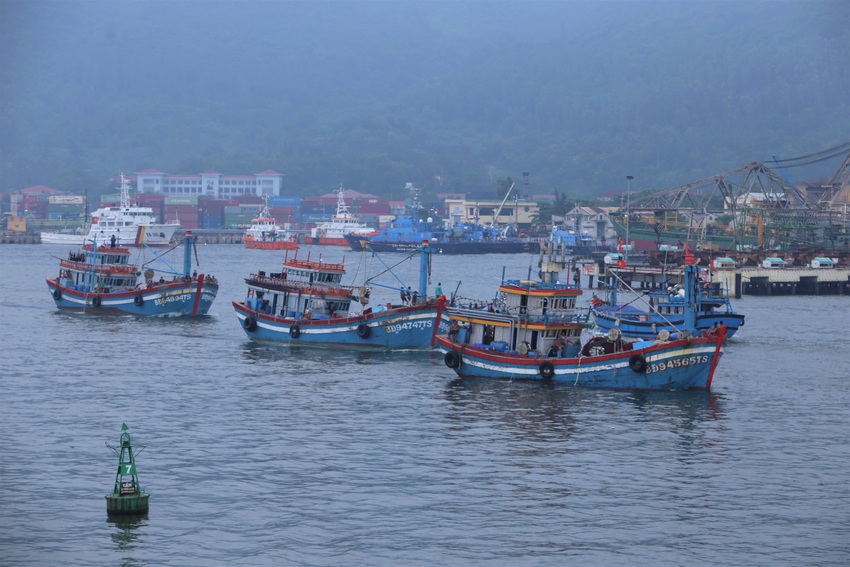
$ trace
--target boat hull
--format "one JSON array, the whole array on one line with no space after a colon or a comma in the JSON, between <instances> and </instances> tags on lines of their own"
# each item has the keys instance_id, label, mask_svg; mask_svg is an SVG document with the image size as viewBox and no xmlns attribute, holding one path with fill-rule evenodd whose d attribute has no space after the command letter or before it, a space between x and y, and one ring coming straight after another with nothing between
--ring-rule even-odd
<instances>
[{"instance_id":1,"label":"boat hull","mask_svg":"<svg viewBox=\"0 0 850 567\"><path fill-rule=\"evenodd\" d=\"M54 232L40 232L40 242L43 244L77 246L83 246L85 239L85 235L79 234L53 233Z\"/></svg>"},{"instance_id":2,"label":"boat hull","mask_svg":"<svg viewBox=\"0 0 850 567\"><path fill-rule=\"evenodd\" d=\"M297 242L289 240L273 241L257 241L250 239L243 239L243 243L247 249L276 250L296 250L299 246Z\"/></svg>"},{"instance_id":3,"label":"boat hull","mask_svg":"<svg viewBox=\"0 0 850 567\"><path fill-rule=\"evenodd\" d=\"M345 247L349 246L349 244L345 237L340 237L336 238L332 237L319 237L307 236L305 239L305 244L320 245L341 246Z\"/></svg>"},{"instance_id":4,"label":"boat hull","mask_svg":"<svg viewBox=\"0 0 850 567\"><path fill-rule=\"evenodd\" d=\"M279 317L251 309L241 302L232 301L234 309L243 329L250 338L261 341L273 341L291 344L307 344L320 346L383 350L430 348L437 333L448 331L448 319L440 304L426 304L407 307L393 307L370 311L362 315L339 318L301 320L287 317Z\"/></svg>"},{"instance_id":5,"label":"boat hull","mask_svg":"<svg viewBox=\"0 0 850 567\"><path fill-rule=\"evenodd\" d=\"M97 294L79 290L57 283L56 279L48 279L47 284L56 305L60 310L80 312L90 314L124 314L144 316L171 315L206 315L217 294L218 285L205 282L203 276L199 276L197 280L172 282L140 290L126 290L118 292Z\"/></svg>"},{"instance_id":6,"label":"boat hull","mask_svg":"<svg viewBox=\"0 0 850 567\"><path fill-rule=\"evenodd\" d=\"M605 355L575 358L544 358L533 355L497 352L458 342L452 343L443 335L436 337L437 346L444 355L444 362L461 377L476 378L545 381L575 386L603 388L653 390L710 389L715 368L723 352L725 333L721 331L715 335L673 341L665 344L654 345L648 341L641 347Z\"/></svg>"},{"instance_id":7,"label":"boat hull","mask_svg":"<svg viewBox=\"0 0 850 567\"><path fill-rule=\"evenodd\" d=\"M520 241L484 241L430 242L429 245L435 254L487 254L491 253L502 254L530 253L537 254L540 250L540 245L537 241L524 240ZM376 241L362 237L346 236L350 248L355 251L361 251L368 250L380 253L391 252L410 253L420 249L422 245L421 241L408 241L398 242Z\"/></svg>"},{"instance_id":8,"label":"boat hull","mask_svg":"<svg viewBox=\"0 0 850 567\"><path fill-rule=\"evenodd\" d=\"M684 327L684 318L673 319L669 317L665 320L651 315L643 315L631 317L627 314L616 314L616 312L596 307L591 309L597 329L606 334L611 328L618 328L623 336L633 338L654 339L663 328L672 334ZM727 336L731 338L744 323L744 315L733 313L704 313L696 315L696 328L701 331L707 330L714 325L723 325L727 327Z\"/></svg>"},{"instance_id":9,"label":"boat hull","mask_svg":"<svg viewBox=\"0 0 850 567\"><path fill-rule=\"evenodd\" d=\"M96 239L99 244L109 243L112 236L116 236L117 246L169 246L175 233L181 226L177 224L165 224L147 225L113 228L103 228L95 223L86 238L87 242Z\"/></svg>"}]
</instances>

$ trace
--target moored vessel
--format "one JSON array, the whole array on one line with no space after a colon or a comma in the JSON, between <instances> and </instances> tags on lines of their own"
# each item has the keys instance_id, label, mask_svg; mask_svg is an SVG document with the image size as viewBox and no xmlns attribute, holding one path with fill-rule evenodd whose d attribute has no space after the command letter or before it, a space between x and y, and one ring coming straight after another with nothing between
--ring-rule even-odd
<instances>
[{"instance_id":1,"label":"moored vessel","mask_svg":"<svg viewBox=\"0 0 850 567\"><path fill-rule=\"evenodd\" d=\"M113 241L120 246L168 246L180 225L176 223L159 223L152 208L139 206L130 203L129 182L122 173L120 179L120 205L116 207L102 207L91 213L91 224L87 234L67 234L48 232L41 232L41 243L48 244L81 245L95 239L102 243Z\"/></svg>"},{"instance_id":2,"label":"moored vessel","mask_svg":"<svg viewBox=\"0 0 850 567\"><path fill-rule=\"evenodd\" d=\"M358 217L352 214L344 199L344 190L341 186L338 192L337 210L331 220L320 224L311 230L310 234L306 239L306 243L313 244L344 246L348 246L347 236L358 237L368 237L376 234L375 229L360 221Z\"/></svg>"},{"instance_id":3,"label":"moored vessel","mask_svg":"<svg viewBox=\"0 0 850 567\"><path fill-rule=\"evenodd\" d=\"M290 233L285 229L278 225L276 219L272 217L267 204L266 204L261 211L258 217L252 219L252 225L247 229L242 238L243 243L246 248L273 250L293 250L298 248L298 244L294 233Z\"/></svg>"}]
</instances>

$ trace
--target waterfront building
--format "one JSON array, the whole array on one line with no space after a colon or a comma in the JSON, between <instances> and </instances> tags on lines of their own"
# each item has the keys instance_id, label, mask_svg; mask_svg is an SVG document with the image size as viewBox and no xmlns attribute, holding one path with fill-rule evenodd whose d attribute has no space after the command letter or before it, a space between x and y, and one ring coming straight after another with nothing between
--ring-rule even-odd
<instances>
[{"instance_id":1,"label":"waterfront building","mask_svg":"<svg viewBox=\"0 0 850 567\"><path fill-rule=\"evenodd\" d=\"M183 196L208 197L216 199L234 199L245 196L279 196L281 193L283 174L270 170L250 175L226 175L216 172L207 172L199 174L168 174L152 168L136 174L138 192L145 194L159 194L167 196Z\"/></svg>"}]
</instances>

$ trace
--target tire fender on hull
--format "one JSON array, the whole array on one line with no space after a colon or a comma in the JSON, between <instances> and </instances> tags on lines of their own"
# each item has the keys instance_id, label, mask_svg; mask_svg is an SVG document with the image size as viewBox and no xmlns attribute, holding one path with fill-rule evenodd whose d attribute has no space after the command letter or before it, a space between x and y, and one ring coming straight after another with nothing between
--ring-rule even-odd
<instances>
[{"instance_id":1,"label":"tire fender on hull","mask_svg":"<svg viewBox=\"0 0 850 567\"><path fill-rule=\"evenodd\" d=\"M538 369L540 374L542 378L548 380L554 377L555 373L555 369L553 363L548 361L545 361L539 365Z\"/></svg>"},{"instance_id":2,"label":"tire fender on hull","mask_svg":"<svg viewBox=\"0 0 850 567\"><path fill-rule=\"evenodd\" d=\"M457 352L453 350L446 352L444 357L444 361L447 367L454 369L458 369L462 362L461 355Z\"/></svg>"},{"instance_id":3,"label":"tire fender on hull","mask_svg":"<svg viewBox=\"0 0 850 567\"><path fill-rule=\"evenodd\" d=\"M257 322L255 318L251 316L247 316L243 321L243 328L249 332L254 332L257 328Z\"/></svg>"},{"instance_id":4,"label":"tire fender on hull","mask_svg":"<svg viewBox=\"0 0 850 567\"><path fill-rule=\"evenodd\" d=\"M362 339L366 339L371 335L371 329L366 323L362 323L358 325L356 331L358 336Z\"/></svg>"},{"instance_id":5,"label":"tire fender on hull","mask_svg":"<svg viewBox=\"0 0 850 567\"><path fill-rule=\"evenodd\" d=\"M289 331L291 338L295 339L299 338L301 333L300 328L298 325L292 325Z\"/></svg>"},{"instance_id":6,"label":"tire fender on hull","mask_svg":"<svg viewBox=\"0 0 850 567\"><path fill-rule=\"evenodd\" d=\"M635 354L630 357L629 362L629 367L635 372L641 374L645 373L647 366L646 360L643 355L639 354Z\"/></svg>"}]
</instances>

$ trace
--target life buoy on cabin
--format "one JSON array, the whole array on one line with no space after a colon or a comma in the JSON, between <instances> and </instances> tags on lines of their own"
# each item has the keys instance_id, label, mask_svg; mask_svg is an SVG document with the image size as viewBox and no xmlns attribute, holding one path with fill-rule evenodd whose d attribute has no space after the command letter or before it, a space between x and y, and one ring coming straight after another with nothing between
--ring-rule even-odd
<instances>
[{"instance_id":1,"label":"life buoy on cabin","mask_svg":"<svg viewBox=\"0 0 850 567\"><path fill-rule=\"evenodd\" d=\"M444 361L447 367L454 369L457 369L461 364L462 360L461 356L457 351L451 350L446 353L444 357Z\"/></svg>"},{"instance_id":2,"label":"life buoy on cabin","mask_svg":"<svg viewBox=\"0 0 850 567\"><path fill-rule=\"evenodd\" d=\"M361 339L365 339L369 337L371 333L371 329L366 323L362 323L358 325L356 330L357 334Z\"/></svg>"},{"instance_id":3,"label":"life buoy on cabin","mask_svg":"<svg viewBox=\"0 0 850 567\"><path fill-rule=\"evenodd\" d=\"M295 339L299 338L301 333L300 328L298 325L292 325L289 331L291 338Z\"/></svg>"},{"instance_id":4,"label":"life buoy on cabin","mask_svg":"<svg viewBox=\"0 0 850 567\"><path fill-rule=\"evenodd\" d=\"M647 362L643 355L639 354L634 354L629 360L629 367L635 372L641 374L645 373L647 366Z\"/></svg>"},{"instance_id":5,"label":"life buoy on cabin","mask_svg":"<svg viewBox=\"0 0 850 567\"><path fill-rule=\"evenodd\" d=\"M251 316L247 316L243 321L243 326L247 331L252 332L257 329L257 322L255 318Z\"/></svg>"},{"instance_id":6,"label":"life buoy on cabin","mask_svg":"<svg viewBox=\"0 0 850 567\"><path fill-rule=\"evenodd\" d=\"M141 293L135 295L134 300L134 304L138 307L140 307L144 305L144 299Z\"/></svg>"},{"instance_id":7,"label":"life buoy on cabin","mask_svg":"<svg viewBox=\"0 0 850 567\"><path fill-rule=\"evenodd\" d=\"M100 296L96 295L92 298L92 305L96 307L100 307L101 305L101 300Z\"/></svg>"},{"instance_id":8,"label":"life buoy on cabin","mask_svg":"<svg viewBox=\"0 0 850 567\"><path fill-rule=\"evenodd\" d=\"M540 364L538 368L539 373L543 379L547 380L552 378L555 374L555 369L553 363L547 361Z\"/></svg>"},{"instance_id":9,"label":"life buoy on cabin","mask_svg":"<svg viewBox=\"0 0 850 567\"><path fill-rule=\"evenodd\" d=\"M62 297L61 291L57 288L53 293L52 295L53 295L54 300L60 300Z\"/></svg>"}]
</instances>

